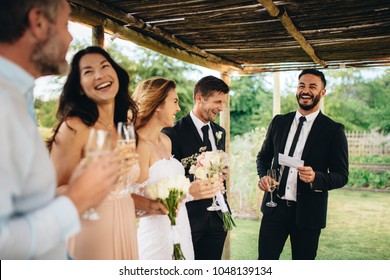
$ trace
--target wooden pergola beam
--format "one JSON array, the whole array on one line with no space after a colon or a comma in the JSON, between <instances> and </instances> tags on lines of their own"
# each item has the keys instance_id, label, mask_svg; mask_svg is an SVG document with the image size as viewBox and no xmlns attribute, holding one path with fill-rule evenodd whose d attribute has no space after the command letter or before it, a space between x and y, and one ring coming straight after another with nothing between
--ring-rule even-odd
<instances>
[{"instance_id":1,"label":"wooden pergola beam","mask_svg":"<svg viewBox=\"0 0 390 280\"><path fill-rule=\"evenodd\" d=\"M95 46L99 46L102 48L104 48L104 29L102 25L97 25L92 27L92 45Z\"/></svg>"},{"instance_id":2,"label":"wooden pergola beam","mask_svg":"<svg viewBox=\"0 0 390 280\"><path fill-rule=\"evenodd\" d=\"M238 63L232 62L207 52L193 45L191 45L177 38L171 34L159 28L145 22L131 15L118 10L99 1L91 0L69 0L68 2L84 7L88 9L96 11L101 14L107 16L114 18L114 19L124 23L123 26L131 26L148 31L148 32L152 33L165 40L183 48L188 51L206 59L214 63L230 66L233 69L240 70L244 67Z\"/></svg>"},{"instance_id":3,"label":"wooden pergola beam","mask_svg":"<svg viewBox=\"0 0 390 280\"><path fill-rule=\"evenodd\" d=\"M274 4L272 0L257 0L268 12L272 17L278 17L283 25L287 31L299 44L302 48L311 58L314 62L324 67L327 66L326 62L318 57L315 52L314 48L308 43L306 39L302 34L296 27L287 13L287 11L282 7L280 8Z\"/></svg>"},{"instance_id":4,"label":"wooden pergola beam","mask_svg":"<svg viewBox=\"0 0 390 280\"><path fill-rule=\"evenodd\" d=\"M204 58L173 47L170 47L160 42L121 25L105 17L86 8L77 5L71 4L72 10L70 18L71 21L79 22L91 26L97 26L102 25L106 31L113 34L117 33L122 39L130 41L138 45L168 56L193 64L212 69L223 73L235 70L232 66L216 63Z\"/></svg>"}]
</instances>

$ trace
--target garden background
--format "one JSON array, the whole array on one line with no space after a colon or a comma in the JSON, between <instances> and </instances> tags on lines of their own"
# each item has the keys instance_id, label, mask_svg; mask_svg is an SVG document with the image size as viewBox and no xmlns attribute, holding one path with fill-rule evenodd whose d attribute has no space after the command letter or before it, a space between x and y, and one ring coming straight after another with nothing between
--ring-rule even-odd
<instances>
[{"instance_id":1,"label":"garden background","mask_svg":"<svg viewBox=\"0 0 390 280\"><path fill-rule=\"evenodd\" d=\"M347 132L350 154L350 172L348 185L342 189L330 192L328 226L321 235L320 248L318 254L318 259L390 259L390 209L390 101L390 68L323 70L328 82L324 113L336 121L343 123ZM239 226L231 232L231 259L256 259L258 230L261 217L259 206L263 195L257 188L256 156L264 139L267 127L272 118L273 81L271 72L252 76L232 77L230 97L231 132L230 203ZM132 45L108 41L108 50L114 59L129 73L131 83L129 91L133 91L138 82L154 76L159 76L175 80L182 110L177 117L183 117L192 107L192 92L195 82L203 75L212 74L218 76L219 74ZM38 123L44 138L48 137L56 121L55 116L59 94L65 77L50 77L39 81L36 91L35 107L38 118ZM295 91L299 72L290 72L284 75L281 97L281 113L285 113L296 109ZM79 37L75 39L67 56L71 58L77 50L89 45L91 39L86 36ZM290 258L289 247L286 247L281 258Z\"/></svg>"}]
</instances>

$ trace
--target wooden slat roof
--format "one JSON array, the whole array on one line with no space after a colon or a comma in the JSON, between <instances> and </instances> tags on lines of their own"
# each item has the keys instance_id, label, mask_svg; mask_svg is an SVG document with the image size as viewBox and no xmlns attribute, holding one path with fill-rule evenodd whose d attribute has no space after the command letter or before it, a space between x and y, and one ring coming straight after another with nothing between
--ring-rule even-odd
<instances>
[{"instance_id":1,"label":"wooden slat roof","mask_svg":"<svg viewBox=\"0 0 390 280\"><path fill-rule=\"evenodd\" d=\"M252 0L191 0L187 1L163 0L129 1L122 0L69 0L73 11L71 20L92 26L103 25L107 33L118 33L120 37L164 54L195 64L224 72L235 70L241 73L250 73L291 70L298 70L309 67L324 68L390 66L390 0L377 1L373 0L337 0L333 1L323 0L288 1Z\"/></svg>"}]
</instances>

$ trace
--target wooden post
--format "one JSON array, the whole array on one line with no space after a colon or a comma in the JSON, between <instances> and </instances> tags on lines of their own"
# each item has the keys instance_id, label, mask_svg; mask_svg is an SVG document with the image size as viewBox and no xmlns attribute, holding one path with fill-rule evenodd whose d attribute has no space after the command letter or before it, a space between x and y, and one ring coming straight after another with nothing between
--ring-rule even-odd
<instances>
[{"instance_id":1,"label":"wooden post","mask_svg":"<svg viewBox=\"0 0 390 280\"><path fill-rule=\"evenodd\" d=\"M226 131L226 151L229 155L230 153L230 95L228 94L227 100L225 108L220 114L220 124ZM222 258L226 260L230 260L230 232L228 232L225 242L224 247ZM226 177L226 194L229 202L230 200L230 172L229 172ZM226 73L221 73L221 78L229 87L230 85L230 75Z\"/></svg>"},{"instance_id":2,"label":"wooden post","mask_svg":"<svg viewBox=\"0 0 390 280\"><path fill-rule=\"evenodd\" d=\"M104 48L104 29L103 25L92 26L92 45L95 46L99 46L102 48Z\"/></svg>"}]
</instances>

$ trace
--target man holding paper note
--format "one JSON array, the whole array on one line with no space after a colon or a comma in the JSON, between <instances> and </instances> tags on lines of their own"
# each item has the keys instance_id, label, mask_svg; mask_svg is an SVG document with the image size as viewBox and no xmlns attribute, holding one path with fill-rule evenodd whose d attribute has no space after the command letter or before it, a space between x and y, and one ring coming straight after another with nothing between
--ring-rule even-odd
<instances>
[{"instance_id":1,"label":"man holding paper note","mask_svg":"<svg viewBox=\"0 0 390 280\"><path fill-rule=\"evenodd\" d=\"M348 147L343 125L335 122L320 112L320 101L326 92L326 80L323 73L315 69L307 69L300 73L296 96L298 103L297 111L275 116L270 125L265 139L257 158L257 168L259 179L258 187L265 192L261 209L263 216L261 223L259 237L259 259L279 259L281 253L288 236L290 236L292 251L292 259L315 259L317 251L321 229L325 228L329 190L343 187L348 182ZM278 204L274 207L269 207L265 204L270 201L270 190L269 185L270 179L267 175L267 169L277 169L278 187L273 194L273 200Z\"/></svg>"}]
</instances>

